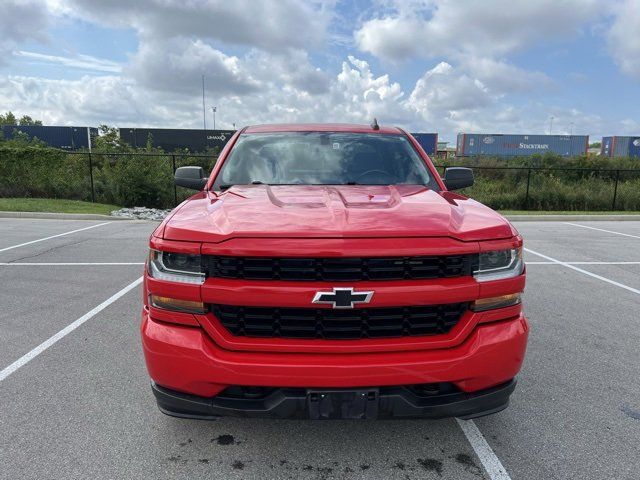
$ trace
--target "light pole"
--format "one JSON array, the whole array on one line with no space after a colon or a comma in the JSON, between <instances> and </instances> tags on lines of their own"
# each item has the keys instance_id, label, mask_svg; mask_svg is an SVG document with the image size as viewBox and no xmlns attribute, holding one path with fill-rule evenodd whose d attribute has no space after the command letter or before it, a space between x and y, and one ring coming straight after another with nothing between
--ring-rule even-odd
<instances>
[{"instance_id":1,"label":"light pole","mask_svg":"<svg viewBox=\"0 0 640 480\"><path fill-rule=\"evenodd\" d=\"M213 116L213 128L215 131L216 127L216 122L215 118L216 116L217 106L213 106L209 107L211 108Z\"/></svg>"},{"instance_id":2,"label":"light pole","mask_svg":"<svg viewBox=\"0 0 640 480\"><path fill-rule=\"evenodd\" d=\"M570 136L572 136L573 129L574 123L575 122L571 122L570 125Z\"/></svg>"},{"instance_id":3,"label":"light pole","mask_svg":"<svg viewBox=\"0 0 640 480\"><path fill-rule=\"evenodd\" d=\"M203 129L206 130L206 119L205 98L205 77L203 73L202 78L202 98L203 118Z\"/></svg>"},{"instance_id":4,"label":"light pole","mask_svg":"<svg viewBox=\"0 0 640 480\"><path fill-rule=\"evenodd\" d=\"M554 117L552 116L551 115L549 121L550 119L549 135L553 134L552 133L552 125Z\"/></svg>"}]
</instances>

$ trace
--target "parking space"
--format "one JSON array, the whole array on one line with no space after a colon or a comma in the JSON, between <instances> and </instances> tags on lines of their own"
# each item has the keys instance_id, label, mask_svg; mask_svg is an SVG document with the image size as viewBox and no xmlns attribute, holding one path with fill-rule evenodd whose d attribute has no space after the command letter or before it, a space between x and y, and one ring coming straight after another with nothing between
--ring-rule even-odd
<instances>
[{"instance_id":1,"label":"parking space","mask_svg":"<svg viewBox=\"0 0 640 480\"><path fill-rule=\"evenodd\" d=\"M573 222L583 227L560 222L523 222L516 225L525 238L528 273L525 309L532 327L527 357L511 406L503 412L465 425L466 435L456 420L355 422L273 421L225 418L212 422L181 420L159 414L148 385L139 339L140 286L131 285L140 277L148 236L157 224L141 222L94 222L4 219L0 221L0 305L0 372L79 318L85 320L0 380L0 466L0 478L300 478L319 479L342 478L500 478L504 479L555 478L638 478L637 445L640 436L639 327L640 285L640 222ZM129 285L130 289L88 317L84 315ZM75 230L79 231L3 251L1 249ZM481 435L470 440L469 433L477 426Z\"/></svg>"},{"instance_id":2,"label":"parking space","mask_svg":"<svg viewBox=\"0 0 640 480\"><path fill-rule=\"evenodd\" d=\"M83 272L78 271L79 267L51 265L42 267L31 265L29 266L0 266L0 281L2 285L2 309L0 309L0 323L3 332L0 338L0 365L5 366L21 356L84 314L129 283L140 277L143 266L102 266L82 267ZM139 301L139 295L134 298Z\"/></svg>"},{"instance_id":3,"label":"parking space","mask_svg":"<svg viewBox=\"0 0 640 480\"><path fill-rule=\"evenodd\" d=\"M95 225L106 222L69 221L49 220L40 220L36 221L28 219L12 219L0 218L0 230L2 234L0 237L0 251L16 245L56 235L60 235L70 231L87 228L95 228Z\"/></svg>"},{"instance_id":4,"label":"parking space","mask_svg":"<svg viewBox=\"0 0 640 480\"><path fill-rule=\"evenodd\" d=\"M640 222L575 222L571 223L561 222L522 222L516 225L525 238L526 247L538 252L566 262L636 262L640 262L640 249L637 244L640 239L637 226ZM584 228L584 226L606 229L620 233L611 233ZM528 261L544 261L545 259L533 256L527 256ZM637 238L625 235L637 235Z\"/></svg>"}]
</instances>

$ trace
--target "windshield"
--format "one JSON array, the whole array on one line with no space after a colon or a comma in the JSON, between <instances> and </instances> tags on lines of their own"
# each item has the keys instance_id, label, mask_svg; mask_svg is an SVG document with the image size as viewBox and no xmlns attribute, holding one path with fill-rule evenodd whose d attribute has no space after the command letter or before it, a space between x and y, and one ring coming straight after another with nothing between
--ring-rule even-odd
<instances>
[{"instance_id":1,"label":"windshield","mask_svg":"<svg viewBox=\"0 0 640 480\"><path fill-rule=\"evenodd\" d=\"M431 176L425 163L404 135L331 132L288 132L284 133L250 134L240 136L215 181L214 190L224 189L234 185L258 184L281 185L375 185L408 184L424 185L438 191L438 186Z\"/></svg>"}]
</instances>

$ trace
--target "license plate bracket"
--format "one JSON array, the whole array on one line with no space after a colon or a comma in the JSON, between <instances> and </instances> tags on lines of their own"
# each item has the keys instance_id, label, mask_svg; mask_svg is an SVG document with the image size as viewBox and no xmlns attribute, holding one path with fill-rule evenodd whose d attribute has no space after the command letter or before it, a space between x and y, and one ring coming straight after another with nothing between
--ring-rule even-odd
<instances>
[{"instance_id":1,"label":"license plate bracket","mask_svg":"<svg viewBox=\"0 0 640 480\"><path fill-rule=\"evenodd\" d=\"M307 390L307 402L310 419L377 419L379 402L379 391L375 388L368 389L344 390L321 390L311 389Z\"/></svg>"}]
</instances>

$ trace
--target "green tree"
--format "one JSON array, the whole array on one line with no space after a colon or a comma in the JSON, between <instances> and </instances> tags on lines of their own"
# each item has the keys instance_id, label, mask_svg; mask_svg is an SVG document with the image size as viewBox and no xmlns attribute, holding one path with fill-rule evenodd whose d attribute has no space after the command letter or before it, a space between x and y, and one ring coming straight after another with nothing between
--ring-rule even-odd
<instances>
[{"instance_id":1,"label":"green tree","mask_svg":"<svg viewBox=\"0 0 640 480\"><path fill-rule=\"evenodd\" d=\"M17 120L14 114L10 111L9 111L5 114L0 114L0 125L15 125L17 124Z\"/></svg>"},{"instance_id":2,"label":"green tree","mask_svg":"<svg viewBox=\"0 0 640 480\"><path fill-rule=\"evenodd\" d=\"M20 119L19 121L19 125L22 126L43 125L41 120L37 120L31 119L33 118L28 115L23 115Z\"/></svg>"},{"instance_id":3,"label":"green tree","mask_svg":"<svg viewBox=\"0 0 640 480\"><path fill-rule=\"evenodd\" d=\"M146 145L146 150L148 151L152 151L154 147L153 146L153 135L150 133L148 133Z\"/></svg>"},{"instance_id":4,"label":"green tree","mask_svg":"<svg viewBox=\"0 0 640 480\"><path fill-rule=\"evenodd\" d=\"M124 152L133 151L133 149L125 142L120 139L118 128L109 126L105 124L103 124L98 127L99 132L99 136L95 138L95 148L97 151L110 152Z\"/></svg>"},{"instance_id":5,"label":"green tree","mask_svg":"<svg viewBox=\"0 0 640 480\"><path fill-rule=\"evenodd\" d=\"M0 126L5 125L16 125L25 126L38 125L42 125L42 120L34 120L30 115L24 115L18 120L14 114L10 110L5 114L0 114Z\"/></svg>"}]
</instances>

